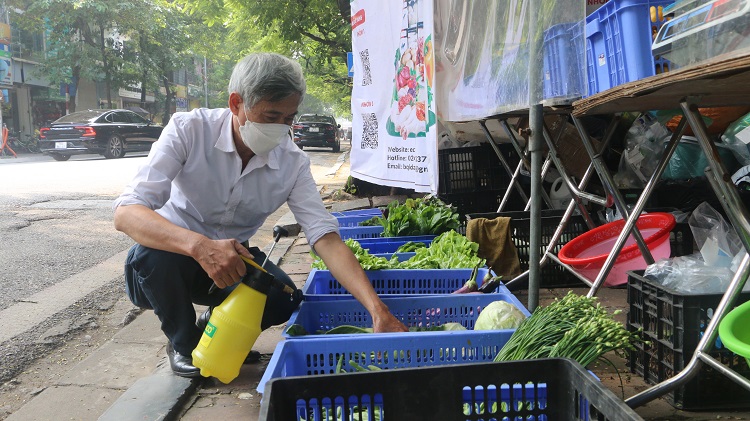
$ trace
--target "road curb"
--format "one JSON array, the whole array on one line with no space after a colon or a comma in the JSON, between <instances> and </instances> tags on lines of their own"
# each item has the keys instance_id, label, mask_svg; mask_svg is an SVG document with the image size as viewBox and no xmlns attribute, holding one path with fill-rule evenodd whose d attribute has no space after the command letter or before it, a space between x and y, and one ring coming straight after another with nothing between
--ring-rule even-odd
<instances>
[{"instance_id":1,"label":"road curb","mask_svg":"<svg viewBox=\"0 0 750 421\"><path fill-rule=\"evenodd\" d=\"M144 420L165 421L176 419L184 405L204 380L203 378L191 379L180 377L173 374L165 358L150 376L139 379L122 394L97 420L102 421L140 421Z\"/></svg>"}]
</instances>

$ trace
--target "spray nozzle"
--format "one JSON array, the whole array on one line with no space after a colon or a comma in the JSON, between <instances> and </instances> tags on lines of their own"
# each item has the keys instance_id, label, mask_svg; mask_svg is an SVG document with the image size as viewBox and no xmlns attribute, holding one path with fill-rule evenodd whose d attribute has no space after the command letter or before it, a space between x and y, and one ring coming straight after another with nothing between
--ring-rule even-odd
<instances>
[{"instance_id":1,"label":"spray nozzle","mask_svg":"<svg viewBox=\"0 0 750 421\"><path fill-rule=\"evenodd\" d=\"M275 287L283 292L291 295L294 293L294 289L282 282L278 280L253 260L244 256L240 256L246 264L247 273L242 280L246 285L262 293L267 295L268 291L271 287Z\"/></svg>"}]
</instances>

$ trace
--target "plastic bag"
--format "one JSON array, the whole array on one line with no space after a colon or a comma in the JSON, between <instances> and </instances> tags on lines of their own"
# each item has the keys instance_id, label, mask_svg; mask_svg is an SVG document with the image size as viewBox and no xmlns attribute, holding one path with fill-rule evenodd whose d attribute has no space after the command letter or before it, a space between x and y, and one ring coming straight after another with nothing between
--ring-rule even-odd
<instances>
[{"instance_id":1,"label":"plastic bag","mask_svg":"<svg viewBox=\"0 0 750 421\"><path fill-rule=\"evenodd\" d=\"M733 151L742 165L750 165L750 150L748 145L750 144L750 112L741 118L735 121L728 126L721 137L722 141L732 148Z\"/></svg>"},{"instance_id":2,"label":"plastic bag","mask_svg":"<svg viewBox=\"0 0 750 421\"><path fill-rule=\"evenodd\" d=\"M451 137L447 131L443 131L440 135L438 143L438 150L457 148L462 146L461 143Z\"/></svg>"},{"instance_id":3,"label":"plastic bag","mask_svg":"<svg viewBox=\"0 0 750 421\"><path fill-rule=\"evenodd\" d=\"M647 267L643 275L666 287L682 293L693 294L721 294L725 292L735 272L728 267L706 266L700 253L661 260ZM750 290L750 284L746 284L745 291Z\"/></svg>"},{"instance_id":4,"label":"plastic bag","mask_svg":"<svg viewBox=\"0 0 750 421\"><path fill-rule=\"evenodd\" d=\"M703 201L693 212L688 221L695 241L700 251L691 255L661 260L647 267L643 275L676 291L693 294L724 293L729 285L740 262L746 253L737 234L718 212L707 203ZM745 290L750 292L750 284L746 284Z\"/></svg>"},{"instance_id":5,"label":"plastic bag","mask_svg":"<svg viewBox=\"0 0 750 421\"><path fill-rule=\"evenodd\" d=\"M634 121L625 138L625 149L622 153L618 171L614 178L616 185L621 188L642 188L654 172L660 158L664 151L664 141L670 137L669 131L651 115L645 114Z\"/></svg>"},{"instance_id":6,"label":"plastic bag","mask_svg":"<svg viewBox=\"0 0 750 421\"><path fill-rule=\"evenodd\" d=\"M734 258L743 248L740 238L734 230L714 208L710 206L707 202L703 202L694 210L689 220L689 224L695 241L706 265L713 266L730 267Z\"/></svg>"}]
</instances>

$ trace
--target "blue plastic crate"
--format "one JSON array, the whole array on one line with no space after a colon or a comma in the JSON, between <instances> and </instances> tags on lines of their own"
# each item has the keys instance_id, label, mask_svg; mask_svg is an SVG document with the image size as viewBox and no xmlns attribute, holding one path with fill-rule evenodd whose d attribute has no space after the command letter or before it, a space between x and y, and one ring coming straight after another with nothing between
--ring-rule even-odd
<instances>
[{"instance_id":1,"label":"blue plastic crate","mask_svg":"<svg viewBox=\"0 0 750 421\"><path fill-rule=\"evenodd\" d=\"M358 215L337 217L338 222L340 227L359 227L360 222L369 220L378 215L368 215Z\"/></svg>"},{"instance_id":2,"label":"blue plastic crate","mask_svg":"<svg viewBox=\"0 0 750 421\"><path fill-rule=\"evenodd\" d=\"M583 97L585 85L585 61L583 35L584 28L583 21L575 23L564 23L552 26L544 32L543 57L544 82L543 87L544 99L558 98L573 99Z\"/></svg>"},{"instance_id":3,"label":"blue plastic crate","mask_svg":"<svg viewBox=\"0 0 750 421\"><path fill-rule=\"evenodd\" d=\"M421 242L429 246L436 236L434 235L426 235L422 236L414 236L392 237L369 238L358 240L363 249L367 249L370 254L383 253L394 253L400 247L408 242Z\"/></svg>"},{"instance_id":4,"label":"blue plastic crate","mask_svg":"<svg viewBox=\"0 0 750 421\"><path fill-rule=\"evenodd\" d=\"M384 230L383 226L377 225L379 226L366 226L360 227L358 226L342 227L339 228L341 238L344 240L349 239L354 239L381 238L381 234L385 231Z\"/></svg>"},{"instance_id":5,"label":"blue plastic crate","mask_svg":"<svg viewBox=\"0 0 750 421\"><path fill-rule=\"evenodd\" d=\"M489 304L496 301L504 301L512 304L529 318L530 314L520 301L512 294L500 293L502 294L458 294L434 296L415 296L395 298L384 298L383 301L394 316L408 327L421 327L425 328L442 325L446 323L459 323L469 330L473 329L479 313ZM333 335L314 334L318 331L326 331L342 325L348 325L360 327L372 327L372 320L368 311L356 300L337 300L333 301L304 301L287 322L287 326L294 324L301 325L310 335L290 336L285 331L282 335L287 338L302 339L312 339L329 338ZM336 336L362 337L357 334L337 335ZM414 334L419 335L426 332L402 333L403 334Z\"/></svg>"},{"instance_id":6,"label":"blue plastic crate","mask_svg":"<svg viewBox=\"0 0 750 421\"><path fill-rule=\"evenodd\" d=\"M409 241L416 241L433 240L438 236L434 235L413 235L411 236L385 237L362 239L364 240L359 241L360 244L375 244L387 242L400 242L405 243Z\"/></svg>"},{"instance_id":7,"label":"blue plastic crate","mask_svg":"<svg viewBox=\"0 0 750 421\"><path fill-rule=\"evenodd\" d=\"M363 215L378 216L382 216L382 211L378 208L370 208L366 209L362 209L346 211L338 212L331 212L332 215L338 218L341 217L358 216Z\"/></svg>"},{"instance_id":8,"label":"blue plastic crate","mask_svg":"<svg viewBox=\"0 0 750 421\"><path fill-rule=\"evenodd\" d=\"M398 333L375 335L363 335L354 340L350 337L330 337L314 340L282 340L276 347L272 357L257 387L258 392L263 393L266 384L270 379L298 376L312 376L334 374L339 360L343 360L342 370L349 372L355 369L348 363L351 359L361 366L375 365L383 369L391 369L447 365L476 362L491 362L512 334L514 330L499 330L495 331L472 331L422 332L411 334Z\"/></svg>"},{"instance_id":9,"label":"blue plastic crate","mask_svg":"<svg viewBox=\"0 0 750 421\"><path fill-rule=\"evenodd\" d=\"M423 295L450 294L464 285L471 275L472 269L427 269L423 270L411 269L389 269L381 270L365 271L375 290L381 298L385 298L409 295ZM333 276L330 271L313 269L310 273L302 289L306 301L324 301L329 300L352 299L351 295ZM477 273L477 279L481 280L490 269L486 268L480 268ZM504 285L500 285L494 293L511 293Z\"/></svg>"},{"instance_id":10,"label":"blue plastic crate","mask_svg":"<svg viewBox=\"0 0 750 421\"><path fill-rule=\"evenodd\" d=\"M655 60L651 51L653 36L666 20L659 20L658 9L670 5L675 0L610 0L587 17L585 30L586 38L588 95L592 95L622 84L645 78L669 70L669 64L666 60L660 59ZM657 21L652 22L652 7Z\"/></svg>"}]
</instances>

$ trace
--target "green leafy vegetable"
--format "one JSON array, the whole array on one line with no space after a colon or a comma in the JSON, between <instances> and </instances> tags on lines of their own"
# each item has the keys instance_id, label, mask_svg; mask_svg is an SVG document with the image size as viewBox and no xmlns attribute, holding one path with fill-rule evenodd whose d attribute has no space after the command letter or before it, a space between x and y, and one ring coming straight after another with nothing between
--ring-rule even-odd
<instances>
[{"instance_id":1,"label":"green leafy vegetable","mask_svg":"<svg viewBox=\"0 0 750 421\"><path fill-rule=\"evenodd\" d=\"M596 299L577 295L570 292L563 298L555 301L548 306L537 308L532 316L523 321L496 357L494 361L504 361L530 359L564 357L572 358L585 367L610 351L620 352L634 349L634 343L640 340L636 333L628 332L623 325L612 318L615 313L610 314Z\"/></svg>"},{"instance_id":2,"label":"green leafy vegetable","mask_svg":"<svg viewBox=\"0 0 750 421\"><path fill-rule=\"evenodd\" d=\"M459 323L453 322L449 322L442 325L443 327L443 331L462 331L467 330L464 326Z\"/></svg>"},{"instance_id":3,"label":"green leafy vegetable","mask_svg":"<svg viewBox=\"0 0 750 421\"><path fill-rule=\"evenodd\" d=\"M329 330L324 333L327 334L356 334L373 333L373 328L363 328L355 326L349 325L340 325Z\"/></svg>"},{"instance_id":4,"label":"green leafy vegetable","mask_svg":"<svg viewBox=\"0 0 750 421\"><path fill-rule=\"evenodd\" d=\"M471 268L484 266L486 261L477 255L479 244L469 241L466 237L454 231L448 231L437 236L432 242L429 247L417 249L414 256L405 262L401 262L398 266L399 269L440 269Z\"/></svg>"},{"instance_id":5,"label":"green leafy vegetable","mask_svg":"<svg viewBox=\"0 0 750 421\"><path fill-rule=\"evenodd\" d=\"M428 246L423 242L419 242L409 241L400 246L396 251L396 253L401 253L414 252L418 249L422 248L426 248Z\"/></svg>"},{"instance_id":6,"label":"green leafy vegetable","mask_svg":"<svg viewBox=\"0 0 750 421\"><path fill-rule=\"evenodd\" d=\"M511 329L516 329L526 318L524 314L514 305L505 301L500 300L491 303L484 308L480 313L475 323L474 330L488 330Z\"/></svg>"},{"instance_id":7,"label":"green leafy vegetable","mask_svg":"<svg viewBox=\"0 0 750 421\"><path fill-rule=\"evenodd\" d=\"M367 250L362 248L359 242L353 239L348 239L344 241L358 260L364 270L373 270L393 268L394 263L382 257L372 256ZM310 253L313 258L312 269L327 270L327 267L320 257L315 254L311 251ZM397 259L394 260L397 264Z\"/></svg>"},{"instance_id":8,"label":"green leafy vegetable","mask_svg":"<svg viewBox=\"0 0 750 421\"><path fill-rule=\"evenodd\" d=\"M303 336L308 334L308 333L304 328L304 327L298 324L294 324L292 325L291 325L287 328L286 333L290 336L294 337L295 336Z\"/></svg>"},{"instance_id":9,"label":"green leafy vegetable","mask_svg":"<svg viewBox=\"0 0 750 421\"><path fill-rule=\"evenodd\" d=\"M393 237L415 235L435 235L452 230L457 230L460 225L459 217L454 208L446 204L436 197L428 196L423 198L407 199L402 205L397 201L391 202L384 211L384 217L377 216L367 221L360 223L360 225L381 225L385 228L382 237Z\"/></svg>"},{"instance_id":10,"label":"green leafy vegetable","mask_svg":"<svg viewBox=\"0 0 750 421\"><path fill-rule=\"evenodd\" d=\"M421 242L412 243L409 247L413 249L416 255L404 262L399 262L396 255L389 260L383 257L373 256L354 239L348 239L344 241L357 258L364 270L393 269L442 269L471 268L484 266L486 261L477 256L478 244L470 241L464 236L454 231L448 231L439 235L427 246ZM310 253L313 258L312 269L326 270L327 266L320 258L311 251ZM410 244L405 242L404 247ZM400 249L396 252L405 252Z\"/></svg>"}]
</instances>

